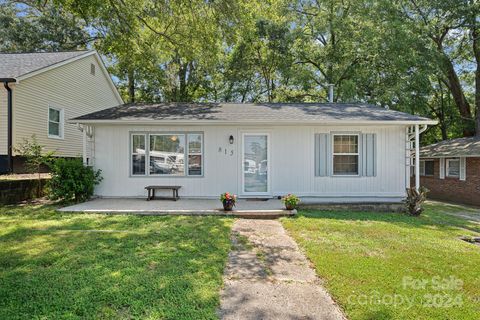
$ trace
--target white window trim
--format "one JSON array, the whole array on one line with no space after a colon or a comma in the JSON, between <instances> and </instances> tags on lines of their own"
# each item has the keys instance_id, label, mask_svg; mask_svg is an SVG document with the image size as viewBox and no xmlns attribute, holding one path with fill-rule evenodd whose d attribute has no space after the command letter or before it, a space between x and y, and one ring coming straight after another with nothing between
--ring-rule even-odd
<instances>
[{"instance_id":1,"label":"white window trim","mask_svg":"<svg viewBox=\"0 0 480 320\"><path fill-rule=\"evenodd\" d=\"M452 159L446 159L446 176L449 177L458 178L460 177L460 159L456 158ZM457 175L451 175L449 172L450 164L451 163L449 162L456 161L459 163L458 168L459 166L459 174Z\"/></svg>"},{"instance_id":2,"label":"white window trim","mask_svg":"<svg viewBox=\"0 0 480 320\"><path fill-rule=\"evenodd\" d=\"M50 105L49 105L47 111L47 132L48 138L55 139L64 140L64 109ZM50 134L49 130L49 126L50 122L55 123L57 122L55 122L50 120L50 109L54 110L59 111L59 119L60 121L58 122L59 126L59 135L54 135Z\"/></svg>"},{"instance_id":3,"label":"white window trim","mask_svg":"<svg viewBox=\"0 0 480 320\"><path fill-rule=\"evenodd\" d=\"M180 131L182 132L174 131L171 132L167 131L165 132L130 132L129 153L130 160L129 161L130 169L129 167L130 177L151 177L160 178L164 177L169 178L200 178L204 177L204 169L205 171L204 162L204 133L197 131ZM168 136L175 135L185 135L184 165L184 175L166 174L150 174L150 135L164 135ZM188 134L199 134L202 136L202 140L201 153L198 155L201 155L201 175L188 175ZM132 165L133 167L132 156L134 155L132 150L133 144L133 135L145 135L145 174L133 174Z\"/></svg>"},{"instance_id":4,"label":"white window trim","mask_svg":"<svg viewBox=\"0 0 480 320\"><path fill-rule=\"evenodd\" d=\"M240 159L241 163L240 168L241 176L240 181L241 179L241 192L243 196L266 196L271 195L271 160L270 162L271 156L271 134L269 130L263 131L254 131L246 130L241 132L242 138L242 142ZM257 135L266 136L267 138L267 192L246 192L245 189L244 164L245 158L245 136L255 136Z\"/></svg>"},{"instance_id":5,"label":"white window trim","mask_svg":"<svg viewBox=\"0 0 480 320\"><path fill-rule=\"evenodd\" d=\"M360 134L358 133L333 133L331 138L331 172L332 176L337 177L359 177L360 175ZM336 155L355 155L358 157L357 160L357 174L335 174L334 169L334 156ZM335 148L335 136L357 136L357 153L336 153L334 152Z\"/></svg>"},{"instance_id":6,"label":"white window trim","mask_svg":"<svg viewBox=\"0 0 480 320\"><path fill-rule=\"evenodd\" d=\"M147 157L147 134L143 133L132 133L130 137L130 151L129 149L130 157L130 175L136 177L134 176L139 176L141 177L146 176L147 169L147 165L146 161ZM141 154L133 151L133 137L135 136L143 136L144 139L145 153L143 154L145 158L145 166L144 173L142 174L134 174L133 171L133 156L143 155Z\"/></svg>"}]
</instances>

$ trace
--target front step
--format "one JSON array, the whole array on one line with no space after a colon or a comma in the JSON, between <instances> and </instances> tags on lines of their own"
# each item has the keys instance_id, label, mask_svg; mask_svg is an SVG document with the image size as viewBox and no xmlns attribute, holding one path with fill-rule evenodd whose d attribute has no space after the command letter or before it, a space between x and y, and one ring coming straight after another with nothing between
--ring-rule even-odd
<instances>
[{"instance_id":1,"label":"front step","mask_svg":"<svg viewBox=\"0 0 480 320\"><path fill-rule=\"evenodd\" d=\"M180 215L193 216L223 216L250 219L277 219L281 217L291 217L297 215L297 210L235 210L227 212L220 209L215 209L213 210L83 210L83 212L92 213L100 213L116 215L121 214L141 215L150 216Z\"/></svg>"},{"instance_id":2,"label":"front step","mask_svg":"<svg viewBox=\"0 0 480 320\"><path fill-rule=\"evenodd\" d=\"M237 210L230 212L223 212L226 216L230 216L247 219L277 219L281 217L291 217L297 215L297 210Z\"/></svg>"}]
</instances>

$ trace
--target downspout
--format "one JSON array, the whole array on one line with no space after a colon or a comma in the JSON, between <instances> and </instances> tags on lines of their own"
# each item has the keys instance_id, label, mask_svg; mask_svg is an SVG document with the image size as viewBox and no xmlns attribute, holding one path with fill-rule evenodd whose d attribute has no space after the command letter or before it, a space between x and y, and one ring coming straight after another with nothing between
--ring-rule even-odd
<instances>
[{"instance_id":1,"label":"downspout","mask_svg":"<svg viewBox=\"0 0 480 320\"><path fill-rule=\"evenodd\" d=\"M9 83L13 83L17 81L13 78L1 78L0 81L4 83L4 86L7 91L8 96L7 97L7 150L8 166L8 170L10 173L13 172L13 109L12 94L12 90L9 86Z\"/></svg>"}]
</instances>

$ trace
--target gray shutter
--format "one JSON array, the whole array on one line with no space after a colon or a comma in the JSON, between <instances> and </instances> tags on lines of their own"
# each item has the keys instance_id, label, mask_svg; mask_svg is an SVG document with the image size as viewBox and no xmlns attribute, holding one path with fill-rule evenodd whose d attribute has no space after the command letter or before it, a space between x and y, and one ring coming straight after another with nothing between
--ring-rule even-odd
<instances>
[{"instance_id":1,"label":"gray shutter","mask_svg":"<svg viewBox=\"0 0 480 320\"><path fill-rule=\"evenodd\" d=\"M328 164L329 154L328 148L329 150L329 135L325 133L321 133L319 134L315 134L315 176L329 176Z\"/></svg>"},{"instance_id":2,"label":"gray shutter","mask_svg":"<svg viewBox=\"0 0 480 320\"><path fill-rule=\"evenodd\" d=\"M376 134L362 134L362 148L361 153L362 157L361 165L362 163L362 175L369 177L376 176Z\"/></svg>"}]
</instances>

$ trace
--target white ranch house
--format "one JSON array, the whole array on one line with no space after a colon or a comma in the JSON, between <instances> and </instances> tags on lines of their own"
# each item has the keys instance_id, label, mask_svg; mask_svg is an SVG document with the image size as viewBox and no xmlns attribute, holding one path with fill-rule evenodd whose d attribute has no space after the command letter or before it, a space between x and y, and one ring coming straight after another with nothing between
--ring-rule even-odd
<instances>
[{"instance_id":1,"label":"white ranch house","mask_svg":"<svg viewBox=\"0 0 480 320\"><path fill-rule=\"evenodd\" d=\"M38 142L50 151L55 151L57 156L66 157L77 157L82 155L82 135L74 124L67 124L66 120L88 113L122 104L123 102L100 57L95 50L85 51L27 53L12 53L0 54L0 173L10 172L14 169L21 170L21 160L15 152L15 147L25 139L30 139L32 135L36 136Z\"/></svg>"},{"instance_id":2,"label":"white ranch house","mask_svg":"<svg viewBox=\"0 0 480 320\"><path fill-rule=\"evenodd\" d=\"M217 198L221 192L229 191L245 198L277 197L289 193L323 202L399 202L405 198L405 189L410 186L411 147L416 140L417 153L419 135L427 126L436 122L426 118L364 104L340 104L332 103L292 104L288 103L266 104L238 104L218 103L204 104L169 103L163 104L126 104L74 118L70 122L84 127L84 160L102 171L103 180L96 189L96 195L104 197L146 197L146 185L181 185L180 196L190 198Z\"/></svg>"}]
</instances>

